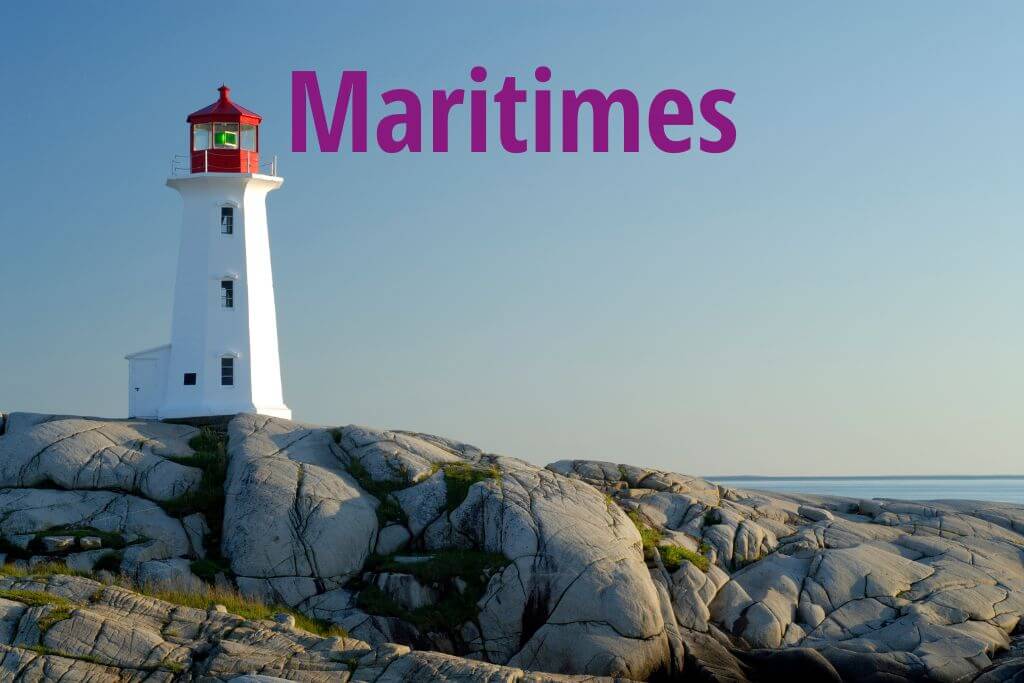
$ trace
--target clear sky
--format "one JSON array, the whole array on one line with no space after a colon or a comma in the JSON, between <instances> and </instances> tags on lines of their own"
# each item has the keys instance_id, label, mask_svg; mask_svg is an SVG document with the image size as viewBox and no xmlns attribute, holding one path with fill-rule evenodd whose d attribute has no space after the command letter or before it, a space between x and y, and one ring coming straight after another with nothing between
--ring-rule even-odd
<instances>
[{"instance_id":1,"label":"clear sky","mask_svg":"<svg viewBox=\"0 0 1024 683\"><path fill-rule=\"evenodd\" d=\"M185 151L185 115L214 101L223 80L239 103L264 115L262 149L278 155L285 186L268 201L285 396L297 419L332 425L354 423L433 432L540 463L566 458L604 459L697 474L881 474L1024 473L1024 299L1022 205L1024 5L1012 2L798 3L566 2L496 3L5 3L0 8L3 162L0 166L0 409L119 416L127 414L127 353L167 342L181 212L179 196L164 186L171 155ZM467 72L477 63L488 68L492 93L506 74L532 85L536 65L552 67L551 88L630 88L645 102L663 88L734 90L738 144L726 155L660 153L642 136L641 153L575 154L470 154L454 138L469 127L454 118L452 153L290 153L290 71L315 68L325 93L333 93L341 69L368 69L371 91L471 87Z\"/></svg>"}]
</instances>

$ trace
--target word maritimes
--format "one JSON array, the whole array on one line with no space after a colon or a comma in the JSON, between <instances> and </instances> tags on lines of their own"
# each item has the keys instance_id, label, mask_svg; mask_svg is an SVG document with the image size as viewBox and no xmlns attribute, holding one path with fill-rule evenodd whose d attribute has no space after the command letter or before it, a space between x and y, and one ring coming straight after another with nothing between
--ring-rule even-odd
<instances>
[{"instance_id":1,"label":"word maritimes","mask_svg":"<svg viewBox=\"0 0 1024 683\"><path fill-rule=\"evenodd\" d=\"M552 91L539 86L551 80L551 68L540 65L534 73L538 86L529 91L518 87L515 76L506 76L492 99L485 88L469 88L469 147L472 152L488 151L489 98L496 104L500 146L509 153L552 152ZM307 152L307 102L320 152L339 152L346 121L349 126L352 152L368 151L367 71L343 71L331 120L328 124L316 71L292 71L292 151ZM695 123L694 104L684 91L667 88L655 94L647 108L647 130L655 149L670 153L683 153L694 149L713 154L727 152L736 142L736 126L718 107L733 102L735 92L725 89L713 89L701 95L697 108L702 120L717 131L717 139L700 137L696 142L688 128ZM590 110L593 152L608 152L612 106L619 108L624 152L640 151L641 109L637 96L629 89L616 89L606 94L595 89L561 91L561 151L577 152L579 148L578 132L584 105ZM423 151L423 107L417 93L407 89L391 89L380 94L383 105L401 110L385 113L376 124L376 142L381 150L388 153ZM453 110L466 104L467 90L460 88L449 90L433 90L430 103L432 152L449 151L449 118ZM532 144L517 131L517 105L526 105L532 95ZM474 66L469 73L472 83L481 84L488 78L483 66Z\"/></svg>"}]
</instances>

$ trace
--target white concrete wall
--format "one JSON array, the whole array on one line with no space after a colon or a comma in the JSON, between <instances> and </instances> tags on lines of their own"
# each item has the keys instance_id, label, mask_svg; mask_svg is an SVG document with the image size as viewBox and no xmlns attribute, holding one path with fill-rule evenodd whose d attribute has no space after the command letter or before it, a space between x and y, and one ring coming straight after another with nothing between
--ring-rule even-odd
<instances>
[{"instance_id":1,"label":"white concrete wall","mask_svg":"<svg viewBox=\"0 0 1024 683\"><path fill-rule=\"evenodd\" d=\"M132 354L125 357L129 362L129 417L153 418L158 417L160 408L164 404L170 344ZM150 366L153 370L152 374L144 370Z\"/></svg>"},{"instance_id":2,"label":"white concrete wall","mask_svg":"<svg viewBox=\"0 0 1024 683\"><path fill-rule=\"evenodd\" d=\"M282 178L252 174L218 173L169 178L167 184L181 194L183 201L183 223L175 287L170 354L167 366L165 398L159 417L164 418L256 412L290 418L282 396L274 298L265 203L267 193L281 186ZM226 354L235 357L234 386L220 385L220 362ZM222 206L234 206L234 230L232 235L221 234L220 213ZM221 307L221 279L234 279L234 308ZM182 382L186 372L197 372L197 385L187 387Z\"/></svg>"}]
</instances>

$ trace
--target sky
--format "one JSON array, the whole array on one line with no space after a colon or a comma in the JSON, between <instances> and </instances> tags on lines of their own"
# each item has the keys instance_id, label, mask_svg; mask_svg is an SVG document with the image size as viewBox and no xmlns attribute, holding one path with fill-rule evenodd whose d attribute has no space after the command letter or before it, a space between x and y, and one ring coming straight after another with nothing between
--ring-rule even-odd
<instances>
[{"instance_id":1,"label":"sky","mask_svg":"<svg viewBox=\"0 0 1024 683\"><path fill-rule=\"evenodd\" d=\"M0 130L4 131L0 184L0 410L124 417L127 413L127 353L168 342L181 212L180 197L164 185L172 155L185 152L185 115L213 102L223 81L238 103L263 115L262 155L277 154L285 185L268 200L285 399L297 419L327 425L359 424L436 433L541 464L568 458L601 459L701 475L1024 474L1022 216L1024 95L1020 83L1024 6L1013 2L733 3L517 2L513 3L203 3L37 2L0 5ZM485 65L492 94L508 74L531 86L535 66L552 67L551 89L628 88L646 105L660 89L679 88L695 99L714 87L737 92L726 110L738 129L736 146L726 154L665 154L642 135L640 153L626 154L613 135L610 153L538 154L468 153L468 122L453 117L451 153L290 153L290 74L315 69L329 101L343 69L368 71L372 116L385 89L469 88L469 69Z\"/></svg>"}]
</instances>

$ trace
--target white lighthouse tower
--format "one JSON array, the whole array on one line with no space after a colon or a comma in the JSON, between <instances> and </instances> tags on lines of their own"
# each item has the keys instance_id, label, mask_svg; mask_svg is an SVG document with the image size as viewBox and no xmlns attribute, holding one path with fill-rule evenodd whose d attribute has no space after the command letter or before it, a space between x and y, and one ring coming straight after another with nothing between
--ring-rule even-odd
<instances>
[{"instance_id":1,"label":"white lighthouse tower","mask_svg":"<svg viewBox=\"0 0 1024 683\"><path fill-rule=\"evenodd\" d=\"M179 192L183 201L183 221L176 278L170 344L129 355L129 412L132 417L171 418L222 415L251 412L287 418L292 417L283 400L265 196L284 182L276 173L276 163L259 165L260 116L231 102L229 88L221 85L219 101L188 116L190 149L186 166L173 171L166 184Z\"/></svg>"}]
</instances>

